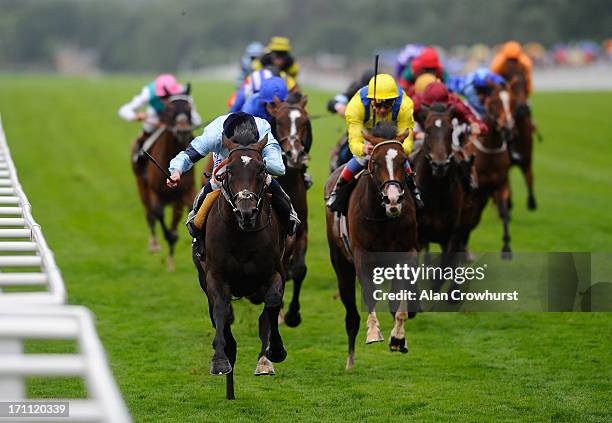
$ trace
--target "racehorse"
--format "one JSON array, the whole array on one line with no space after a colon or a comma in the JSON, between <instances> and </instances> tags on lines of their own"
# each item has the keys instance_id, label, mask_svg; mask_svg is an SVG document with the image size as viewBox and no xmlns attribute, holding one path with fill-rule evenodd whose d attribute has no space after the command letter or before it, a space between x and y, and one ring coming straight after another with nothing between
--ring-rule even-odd
<instances>
[{"instance_id":1,"label":"racehorse","mask_svg":"<svg viewBox=\"0 0 612 423\"><path fill-rule=\"evenodd\" d=\"M174 271L174 262L173 258L175 246L178 238L177 228L184 208L191 209L195 195L195 182L192 170L182 176L179 185L174 189L168 188L165 183L166 177L156 166L152 161L147 161L144 171L135 162L132 167L136 177L140 197L145 209L147 222L150 230L149 248L153 252L159 251L160 247L156 233L156 222L160 223L165 238L169 247L167 266L169 271ZM166 106L160 116L160 126L143 145L142 149L148 152L153 159L163 168L167 169L171 159L186 148L193 138L191 117L192 99L188 94L166 96L163 100ZM171 223L169 227L164 222L164 208L168 205L172 205L173 214ZM131 155L138 154L138 144L134 143Z\"/></svg>"},{"instance_id":2,"label":"racehorse","mask_svg":"<svg viewBox=\"0 0 612 423\"><path fill-rule=\"evenodd\" d=\"M514 124L513 136L511 141L513 149L519 154L520 159L516 160L512 160L512 164L518 165L522 171L528 190L528 197L527 206L529 210L535 210L537 206L533 187L534 179L532 167L533 143L533 138L534 126L531 117L530 109L527 103L527 82L523 73L519 69L510 77L509 90L511 95L510 110L511 110Z\"/></svg>"},{"instance_id":3,"label":"racehorse","mask_svg":"<svg viewBox=\"0 0 612 423\"><path fill-rule=\"evenodd\" d=\"M307 270L305 259L307 249L308 233L308 214L306 188L304 181L304 175L308 162L308 155L305 150L304 141L307 135L307 126L309 122L309 116L305 109L308 97L294 94L290 94L286 102L278 103L275 115L275 135L281 147L286 170L285 175L278 177L278 181L289 196L301 222L296 234L287 271L287 279L293 279L294 286L292 299L283 321L290 327L297 327L301 321L299 298L302 283L306 276Z\"/></svg>"},{"instance_id":4,"label":"racehorse","mask_svg":"<svg viewBox=\"0 0 612 423\"><path fill-rule=\"evenodd\" d=\"M459 224L464 195L464 189L459 160L454 153L452 145L452 138L453 128L452 119L454 107L445 108L442 104L435 104L430 108L423 106L426 113L424 128L425 136L422 149L417 153L414 161L416 173L416 183L420 190L425 207L418 215L418 231L419 247L427 249L430 242L438 243L441 247L443 253L456 252L460 250L460 242L456 235L457 228Z\"/></svg>"},{"instance_id":5,"label":"racehorse","mask_svg":"<svg viewBox=\"0 0 612 423\"><path fill-rule=\"evenodd\" d=\"M264 303L264 308L259 318L259 334L261 341L261 349L255 375L274 375L273 363L282 362L287 356L278 328L278 318L284 293L286 256L284 261L286 224L281 223L266 194L265 185L267 176L261 152L267 143L267 135L260 141L250 132L240 132L238 128L230 140L224 136L223 143L229 152L226 171L217 177L222 183L221 194L211 208L206 221L206 244L205 261L199 261L195 245L193 251L193 257L201 286L207 296L211 321L216 330L213 345L214 351L210 371L214 375L226 375L226 399L234 399L233 369L236 361L237 347L231 329L233 314L231 303L232 297L245 297L255 304Z\"/></svg>"},{"instance_id":6,"label":"racehorse","mask_svg":"<svg viewBox=\"0 0 612 423\"><path fill-rule=\"evenodd\" d=\"M359 328L360 318L355 299L355 277L365 271L367 254L375 252L404 252L417 253L417 227L415 205L409 192L405 195L405 173L404 164L407 159L401 142L408 134L397 136L395 126L386 122L377 126L372 136L364 135L374 146L368 165L368 169L360 178L349 200L347 220L349 249L345 246L340 229L341 222L338 214L326 209L327 234L331 260L337 276L340 297L346 309L345 321L348 338L348 355L346 369L354 367L355 353L355 341ZM407 352L404 323L409 316L408 310L400 306L394 313L395 323L390 339L391 351ZM364 295L368 310L366 343L379 342L384 340L374 308L376 303L373 297ZM343 168L340 167L330 175L325 187L325 196L328 198ZM372 292L371 281L359 279L364 292Z\"/></svg>"},{"instance_id":7,"label":"racehorse","mask_svg":"<svg viewBox=\"0 0 612 423\"><path fill-rule=\"evenodd\" d=\"M510 258L511 249L510 245L508 201L509 197L509 184L508 175L510 164L510 156L508 152L508 144L511 134L511 118L504 104L508 102L509 93L499 85L495 85L485 103L486 112L483 118L489 129L488 134L484 137L473 137L464 148L464 154L469 157L474 155L474 166L472 170L472 175L477 187L466 194L462 209L458 234L461 240L461 246L460 251L466 251L470 233L478 224L489 197L493 197L503 224L503 238L502 257Z\"/></svg>"}]
</instances>

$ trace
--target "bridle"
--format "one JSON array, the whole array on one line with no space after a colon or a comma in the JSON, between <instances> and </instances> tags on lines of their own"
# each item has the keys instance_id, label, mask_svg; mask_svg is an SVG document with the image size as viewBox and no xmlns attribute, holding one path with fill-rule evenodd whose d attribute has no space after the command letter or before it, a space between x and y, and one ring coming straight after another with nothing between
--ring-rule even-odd
<instances>
[{"instance_id":1,"label":"bridle","mask_svg":"<svg viewBox=\"0 0 612 423\"><path fill-rule=\"evenodd\" d=\"M214 176L216 179L221 181L221 191L223 196L230 206L234 214L239 218L239 210L237 205L240 201L251 200L256 200L256 207L257 214L261 212L262 201L264 197L264 192L266 184L264 180L258 193L245 189L241 190L236 193L233 193L230 185L231 171L229 167L228 166L223 174ZM242 146L231 150L228 155L227 160L229 165L230 158L233 154L240 151L249 151L256 152L263 162L263 155L258 149L247 146ZM252 232L263 229L267 224L263 226L249 231Z\"/></svg>"},{"instance_id":2,"label":"bridle","mask_svg":"<svg viewBox=\"0 0 612 423\"><path fill-rule=\"evenodd\" d=\"M287 141L293 146L297 140L299 141L302 147L300 151L297 152L299 158L300 153L305 153L304 145L301 138L297 133L293 134L289 133L287 136L282 137L278 140L281 147L281 153L283 158L286 162L290 161L291 157L289 157L288 152L282 149L282 142ZM278 114L281 110L286 109L299 111L302 115L308 118L307 112L301 107L297 105L293 104L283 103L278 109L276 113ZM276 118L277 133L279 124Z\"/></svg>"},{"instance_id":3,"label":"bridle","mask_svg":"<svg viewBox=\"0 0 612 423\"><path fill-rule=\"evenodd\" d=\"M446 159L443 163L437 163L433 161L431 154L427 150L430 146L428 142L426 142L430 139L426 136L423 144L423 152L426 159L431 169L441 167L446 172L449 165L453 162L454 156L453 148L452 143L452 124L449 126L451 135L451 143L450 150L451 150ZM447 115L444 113L438 113L431 111L429 113L440 116L440 120ZM442 129L442 125L438 126L434 122L434 127ZM426 132L429 128L425 128Z\"/></svg>"},{"instance_id":4,"label":"bridle","mask_svg":"<svg viewBox=\"0 0 612 423\"><path fill-rule=\"evenodd\" d=\"M402 143L396 140L388 140L379 143L375 145L370 155L370 159L368 163L368 173L375 185L377 189L378 193L381 198L381 204L383 207L390 202L387 195L384 190L388 186L393 185L397 185L400 192L400 197L404 197L404 182L395 179L389 179L380 184L374 175L372 167L372 158L377 148L384 145L395 144L399 146L399 148L403 149ZM388 176L392 178L392 174Z\"/></svg>"}]
</instances>

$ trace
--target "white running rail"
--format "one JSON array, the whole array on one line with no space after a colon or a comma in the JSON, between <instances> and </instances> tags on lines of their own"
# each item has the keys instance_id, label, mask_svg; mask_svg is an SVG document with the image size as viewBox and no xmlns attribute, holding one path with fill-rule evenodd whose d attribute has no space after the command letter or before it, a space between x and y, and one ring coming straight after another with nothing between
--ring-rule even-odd
<instances>
[{"instance_id":1,"label":"white running rail","mask_svg":"<svg viewBox=\"0 0 612 423\"><path fill-rule=\"evenodd\" d=\"M47 417L18 418L19 422L52 421L122 423L131 421L128 411L110 371L102 345L97 335L92 315L86 308L78 306L65 306L66 292L62 277L40 228L32 217L30 204L19 182L0 118L0 401L23 401L26 397L26 378L31 376L54 377L80 377L85 381L88 399L68 399L70 416L58 419ZM31 339L64 339L77 341L78 354L23 354L23 342ZM0 422L16 420L0 417Z\"/></svg>"}]
</instances>

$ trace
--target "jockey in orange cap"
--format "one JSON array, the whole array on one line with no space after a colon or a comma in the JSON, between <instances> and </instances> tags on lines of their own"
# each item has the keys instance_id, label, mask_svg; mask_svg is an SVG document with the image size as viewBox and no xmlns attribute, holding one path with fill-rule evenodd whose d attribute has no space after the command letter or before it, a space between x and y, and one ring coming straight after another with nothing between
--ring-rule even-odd
<instances>
[{"instance_id":1,"label":"jockey in orange cap","mask_svg":"<svg viewBox=\"0 0 612 423\"><path fill-rule=\"evenodd\" d=\"M494 58L490 67L491 71L503 77L509 82L511 75L515 69L522 70L528 86L528 96L532 90L532 61L523 51L521 45L515 41L509 41L503 45L502 49L497 54Z\"/></svg>"}]
</instances>

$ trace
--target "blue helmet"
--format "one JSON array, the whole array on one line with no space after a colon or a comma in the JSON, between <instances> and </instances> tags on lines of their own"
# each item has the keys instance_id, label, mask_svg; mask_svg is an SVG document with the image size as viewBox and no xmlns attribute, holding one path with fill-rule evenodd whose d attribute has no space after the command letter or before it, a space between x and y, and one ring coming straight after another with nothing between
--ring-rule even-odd
<instances>
[{"instance_id":1,"label":"blue helmet","mask_svg":"<svg viewBox=\"0 0 612 423\"><path fill-rule=\"evenodd\" d=\"M245 54L251 57L257 57L261 56L264 50L264 45L261 43L256 41L249 44L248 44L245 50Z\"/></svg>"},{"instance_id":2,"label":"blue helmet","mask_svg":"<svg viewBox=\"0 0 612 423\"><path fill-rule=\"evenodd\" d=\"M487 88L490 81L495 84L499 84L505 82L503 78L486 68L479 68L474 72L473 83L476 88Z\"/></svg>"},{"instance_id":3,"label":"blue helmet","mask_svg":"<svg viewBox=\"0 0 612 423\"><path fill-rule=\"evenodd\" d=\"M282 78L277 76L272 77L264 80L261 85L259 93L259 97L261 102L266 103L270 103L274 101L274 97L276 97L281 101L285 101L288 94L287 86L285 82Z\"/></svg>"}]
</instances>

